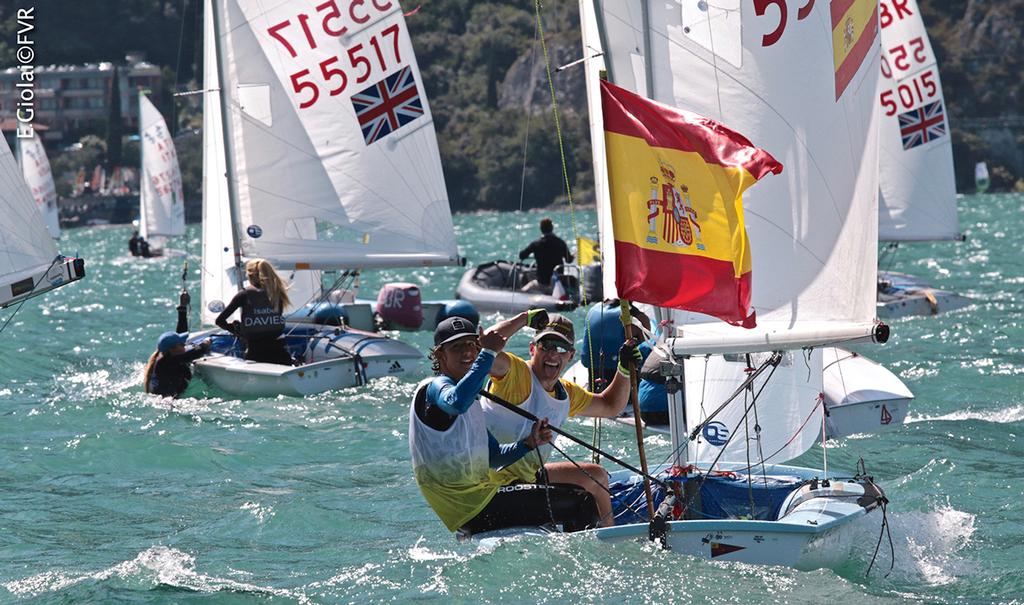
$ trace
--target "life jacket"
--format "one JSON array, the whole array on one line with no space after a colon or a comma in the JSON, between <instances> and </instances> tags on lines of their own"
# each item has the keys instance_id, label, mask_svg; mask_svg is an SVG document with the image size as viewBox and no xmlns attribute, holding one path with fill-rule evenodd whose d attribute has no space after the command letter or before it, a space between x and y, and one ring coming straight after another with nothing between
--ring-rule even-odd
<instances>
[{"instance_id":1,"label":"life jacket","mask_svg":"<svg viewBox=\"0 0 1024 605\"><path fill-rule=\"evenodd\" d=\"M426 405L426 391L432 378L419 383L412 400L409 413L409 445L415 479L426 501L450 531L456 531L484 509L498 491L499 485L489 475L489 441L483 412L477 399L466 412L456 417L452 425L444 431L439 431L425 424L417 414L417 404L422 408Z\"/></svg>"},{"instance_id":2,"label":"life jacket","mask_svg":"<svg viewBox=\"0 0 1024 605\"><path fill-rule=\"evenodd\" d=\"M284 327L284 319L280 311L273 307L265 290L261 289L247 289L245 300L241 309L241 332L243 337L253 339L262 339L275 338L283 333Z\"/></svg>"},{"instance_id":3,"label":"life jacket","mask_svg":"<svg viewBox=\"0 0 1024 605\"><path fill-rule=\"evenodd\" d=\"M531 413L538 418L548 418L549 425L558 428L568 419L570 404L568 393L562 385L560 380L556 381L555 392L561 395L561 399L554 397L545 390L531 368L531 392L525 401L519 405L520 409ZM481 405L487 428L499 443L515 442L528 436L532 429L533 422L483 397ZM541 458L547 460L552 450L551 443L539 447L540 457L535 452L531 452L513 464L500 470L492 471L492 475L503 485L516 480L528 482L535 482L536 473L541 467Z\"/></svg>"}]
</instances>

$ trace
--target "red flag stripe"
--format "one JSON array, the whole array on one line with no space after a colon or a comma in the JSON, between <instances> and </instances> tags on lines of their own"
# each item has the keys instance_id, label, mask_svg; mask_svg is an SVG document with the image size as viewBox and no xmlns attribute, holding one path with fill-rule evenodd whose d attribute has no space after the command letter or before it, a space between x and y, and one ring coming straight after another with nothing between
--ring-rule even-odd
<instances>
[{"instance_id":1,"label":"red flag stripe","mask_svg":"<svg viewBox=\"0 0 1024 605\"><path fill-rule=\"evenodd\" d=\"M651 302L660 306L685 309L715 316L731 324L749 328L754 327L756 318L753 313L748 317L741 315L740 310L749 308L751 293L751 274L747 272L736 278L732 262L691 255L683 255L641 248L634 244L615 240L616 266L616 286L620 297L639 302ZM658 279L649 279L648 275L656 275Z\"/></svg>"},{"instance_id":2,"label":"red flag stripe","mask_svg":"<svg viewBox=\"0 0 1024 605\"><path fill-rule=\"evenodd\" d=\"M705 162L722 166L741 167L758 179L769 173L779 174L783 166L768 153L753 146L751 142L742 135L713 120L651 100L604 81L601 81L604 107L604 125L606 131L643 139L651 146L698 153ZM624 104L629 106L629 110L625 109Z\"/></svg>"}]
</instances>

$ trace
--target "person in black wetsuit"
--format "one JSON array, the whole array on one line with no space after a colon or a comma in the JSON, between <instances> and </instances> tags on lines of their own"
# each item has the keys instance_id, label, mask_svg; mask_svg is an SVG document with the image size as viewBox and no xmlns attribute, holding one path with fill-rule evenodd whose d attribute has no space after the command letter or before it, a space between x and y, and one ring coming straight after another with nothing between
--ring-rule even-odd
<instances>
[{"instance_id":1,"label":"person in black wetsuit","mask_svg":"<svg viewBox=\"0 0 1024 605\"><path fill-rule=\"evenodd\" d=\"M188 325L187 310L190 299L188 292L183 290L179 298L178 319L175 331L164 332L158 339L157 350L151 356L145 368L143 384L145 392L164 396L177 397L186 389L192 376L190 365L209 351L210 339L205 340L198 346L188 348L184 345L188 337Z\"/></svg>"},{"instance_id":2,"label":"person in black wetsuit","mask_svg":"<svg viewBox=\"0 0 1024 605\"><path fill-rule=\"evenodd\" d=\"M540 222L541 237L531 243L518 253L520 260L525 260L532 254L536 260L537 272L537 277L522 288L524 292L535 291L539 290L549 294L552 290L552 277L554 269L560 264L572 262L574 258L565 242L553 233L553 222L548 218L544 218Z\"/></svg>"},{"instance_id":3,"label":"person in black wetsuit","mask_svg":"<svg viewBox=\"0 0 1024 605\"><path fill-rule=\"evenodd\" d=\"M245 360L288 365L295 365L282 337L284 326L283 309L290 304L285 284L277 274L270 262L263 259L253 259L246 264L246 273L250 285L236 294L216 319L216 325L242 338L246 345ZM240 308L241 321L227 322L228 318Z\"/></svg>"},{"instance_id":4,"label":"person in black wetsuit","mask_svg":"<svg viewBox=\"0 0 1024 605\"><path fill-rule=\"evenodd\" d=\"M132 256L138 256L141 254L140 247L140 243L143 239L139 236L139 232L137 230L133 231L132 236L129 240L128 245L130 252Z\"/></svg>"}]
</instances>

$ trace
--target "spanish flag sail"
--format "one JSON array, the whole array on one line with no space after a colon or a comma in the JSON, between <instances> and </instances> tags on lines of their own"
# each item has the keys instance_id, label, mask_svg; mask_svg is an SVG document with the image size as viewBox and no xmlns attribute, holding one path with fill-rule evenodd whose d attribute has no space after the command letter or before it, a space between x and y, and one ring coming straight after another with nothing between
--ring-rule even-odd
<instances>
[{"instance_id":1,"label":"spanish flag sail","mask_svg":"<svg viewBox=\"0 0 1024 605\"><path fill-rule=\"evenodd\" d=\"M633 301L703 313L748 328L756 326L751 306L751 255L743 220L742 193L764 175L781 173L783 166L768 153L752 145L745 137L712 120L640 96L602 80L601 87L612 222L616 260L616 284L620 296Z\"/></svg>"}]
</instances>

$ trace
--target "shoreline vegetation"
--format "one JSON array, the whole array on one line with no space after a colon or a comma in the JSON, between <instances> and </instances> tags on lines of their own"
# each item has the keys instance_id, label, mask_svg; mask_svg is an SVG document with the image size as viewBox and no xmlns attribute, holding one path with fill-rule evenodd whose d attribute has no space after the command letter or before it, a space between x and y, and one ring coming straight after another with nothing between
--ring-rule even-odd
<instances>
[{"instance_id":1,"label":"shoreline vegetation","mask_svg":"<svg viewBox=\"0 0 1024 605\"><path fill-rule=\"evenodd\" d=\"M566 207L565 179L552 112L547 74L537 38L533 0L431 0L407 18L434 118L452 209L456 213ZM991 174L991 193L1024 189L1024 79L1024 37L1020 36L1019 23L1024 22L1024 0L991 3L978 0L921 1L921 9L938 59L950 118L958 192L974 193L974 163L986 160ZM161 67L163 86L152 97L173 127L190 221L199 220L202 176L201 95L175 97L173 93L201 88L202 17L200 0L144 0L112 3L110 11L99 14L87 5L69 0L55 0L37 10L36 45L48 65L119 60L130 52L142 51L148 61ZM60 144L46 142L63 207L82 199L67 199L82 168L90 175L94 166L138 166L138 143L130 132L118 133L103 120L82 124ZM582 67L552 72L568 178L576 206L592 207L594 200L587 113ZM553 68L580 59L580 37L576 2L559 2L543 7L544 37ZM11 8L0 8L0 64L13 65L14 21Z\"/></svg>"}]
</instances>

